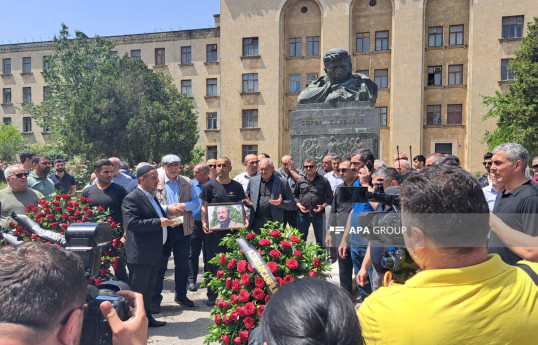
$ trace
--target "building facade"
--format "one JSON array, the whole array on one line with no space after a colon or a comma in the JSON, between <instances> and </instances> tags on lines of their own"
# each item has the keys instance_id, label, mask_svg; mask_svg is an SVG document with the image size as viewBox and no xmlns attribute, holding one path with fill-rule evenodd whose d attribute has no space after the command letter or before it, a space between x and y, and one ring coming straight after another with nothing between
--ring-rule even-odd
<instances>
[{"instance_id":1,"label":"building facade","mask_svg":"<svg viewBox=\"0 0 538 345\"><path fill-rule=\"evenodd\" d=\"M486 147L481 141L485 130L494 128L495 120L482 121L482 117L488 110L482 103L482 97L507 88L513 77L506 67L525 34L527 24L538 14L535 0L274 0L221 0L221 14L215 16L215 28L108 37L116 42L115 50L121 55L125 53L141 59L158 71L171 76L178 88L189 96L199 114L200 139L198 144L206 149L209 157L228 156L237 171L245 154L265 152L277 159L289 151L289 114L294 109L298 93L311 82L324 74L322 57L325 51L337 47L347 49L352 57L353 71L368 75L380 87L376 108L382 126L379 157L390 163L397 148L412 155L439 152L451 153L460 157L464 167L474 172L483 170L481 163ZM46 141L48 134L33 124L30 116L19 112L17 105L23 101L40 102L46 95L46 86L40 72L43 68L43 57L51 54L51 42L0 46L2 65L1 85L3 96L0 114L4 122L12 121L32 142Z\"/></svg>"}]
</instances>

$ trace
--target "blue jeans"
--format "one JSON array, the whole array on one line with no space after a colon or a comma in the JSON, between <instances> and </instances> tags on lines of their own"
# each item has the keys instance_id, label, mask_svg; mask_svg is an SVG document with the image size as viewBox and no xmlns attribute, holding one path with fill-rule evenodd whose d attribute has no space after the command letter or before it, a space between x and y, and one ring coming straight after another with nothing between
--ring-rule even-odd
<instances>
[{"instance_id":1,"label":"blue jeans","mask_svg":"<svg viewBox=\"0 0 538 345\"><path fill-rule=\"evenodd\" d=\"M324 216L318 217L310 217L299 214L297 216L297 227L299 231L303 234L303 240L307 239L310 224L312 224L314 231L316 242L318 244L323 248L325 248L324 233Z\"/></svg>"},{"instance_id":2,"label":"blue jeans","mask_svg":"<svg viewBox=\"0 0 538 345\"><path fill-rule=\"evenodd\" d=\"M358 274L362 265L363 261L365 257L367 248L363 247L349 247L354 270L356 276ZM359 285L359 284L355 282L363 299L368 296L372 292L370 282L363 287ZM368 269L369 281L372 282L372 267Z\"/></svg>"}]
</instances>

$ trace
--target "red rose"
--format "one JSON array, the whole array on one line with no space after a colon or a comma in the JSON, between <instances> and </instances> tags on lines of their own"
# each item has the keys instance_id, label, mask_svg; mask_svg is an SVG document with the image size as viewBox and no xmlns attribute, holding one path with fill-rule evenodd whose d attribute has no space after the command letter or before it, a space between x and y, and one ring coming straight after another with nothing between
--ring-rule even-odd
<instances>
[{"instance_id":1,"label":"red rose","mask_svg":"<svg viewBox=\"0 0 538 345\"><path fill-rule=\"evenodd\" d=\"M220 279L222 278L224 274L222 270L218 270L216 274L216 276L219 280Z\"/></svg>"},{"instance_id":2,"label":"red rose","mask_svg":"<svg viewBox=\"0 0 538 345\"><path fill-rule=\"evenodd\" d=\"M105 211L103 207L99 205L97 208L98 211L100 212L104 212Z\"/></svg>"},{"instance_id":3,"label":"red rose","mask_svg":"<svg viewBox=\"0 0 538 345\"><path fill-rule=\"evenodd\" d=\"M238 332L239 337L244 341L248 341L249 335L250 335L249 331L245 330L241 330L243 331Z\"/></svg>"},{"instance_id":4,"label":"red rose","mask_svg":"<svg viewBox=\"0 0 538 345\"><path fill-rule=\"evenodd\" d=\"M267 304L270 299L270 295L267 294L265 297L265 303Z\"/></svg>"},{"instance_id":5,"label":"red rose","mask_svg":"<svg viewBox=\"0 0 538 345\"><path fill-rule=\"evenodd\" d=\"M317 276L317 274L314 270L310 270L309 273L309 277L313 277L312 278Z\"/></svg>"},{"instance_id":6,"label":"red rose","mask_svg":"<svg viewBox=\"0 0 538 345\"><path fill-rule=\"evenodd\" d=\"M244 273L246 271L247 261L245 260L240 260L237 265L237 271L240 273Z\"/></svg>"},{"instance_id":7,"label":"red rose","mask_svg":"<svg viewBox=\"0 0 538 345\"><path fill-rule=\"evenodd\" d=\"M239 318L239 314L236 312L232 312L230 316L230 317L232 320L237 322Z\"/></svg>"},{"instance_id":8,"label":"red rose","mask_svg":"<svg viewBox=\"0 0 538 345\"><path fill-rule=\"evenodd\" d=\"M54 215L52 214L47 214L46 217L48 220L52 220L54 217Z\"/></svg>"},{"instance_id":9,"label":"red rose","mask_svg":"<svg viewBox=\"0 0 538 345\"><path fill-rule=\"evenodd\" d=\"M35 206L34 204L29 204L26 208L26 212L28 213L32 211Z\"/></svg>"},{"instance_id":10,"label":"red rose","mask_svg":"<svg viewBox=\"0 0 538 345\"><path fill-rule=\"evenodd\" d=\"M114 221L112 217L109 217L107 220L107 222L112 223Z\"/></svg>"},{"instance_id":11,"label":"red rose","mask_svg":"<svg viewBox=\"0 0 538 345\"><path fill-rule=\"evenodd\" d=\"M111 265L115 271L117 269L119 264L117 260L116 262L112 263L112 265Z\"/></svg>"},{"instance_id":12,"label":"red rose","mask_svg":"<svg viewBox=\"0 0 538 345\"><path fill-rule=\"evenodd\" d=\"M54 222L49 225L52 227L58 227L60 223L58 222Z\"/></svg>"},{"instance_id":13,"label":"red rose","mask_svg":"<svg viewBox=\"0 0 538 345\"><path fill-rule=\"evenodd\" d=\"M37 237L37 234L32 234L31 237L31 239L37 239L38 235Z\"/></svg>"},{"instance_id":14,"label":"red rose","mask_svg":"<svg viewBox=\"0 0 538 345\"><path fill-rule=\"evenodd\" d=\"M61 198L61 196L60 195L56 195L54 196L55 200L60 200Z\"/></svg>"},{"instance_id":15,"label":"red rose","mask_svg":"<svg viewBox=\"0 0 538 345\"><path fill-rule=\"evenodd\" d=\"M82 218L82 221L86 221L85 222L89 221L89 217L86 215L85 214Z\"/></svg>"},{"instance_id":16,"label":"red rose","mask_svg":"<svg viewBox=\"0 0 538 345\"><path fill-rule=\"evenodd\" d=\"M271 241L266 239L262 239L258 242L259 244L259 245L263 246L267 246L271 245Z\"/></svg>"},{"instance_id":17,"label":"red rose","mask_svg":"<svg viewBox=\"0 0 538 345\"><path fill-rule=\"evenodd\" d=\"M71 197L71 196L67 194L63 194L62 193L61 198L65 200L69 200Z\"/></svg>"},{"instance_id":18,"label":"red rose","mask_svg":"<svg viewBox=\"0 0 538 345\"><path fill-rule=\"evenodd\" d=\"M95 278L95 283L96 285L100 285L102 283L102 279L101 278L97 278L96 280Z\"/></svg>"},{"instance_id":19,"label":"red rose","mask_svg":"<svg viewBox=\"0 0 538 345\"><path fill-rule=\"evenodd\" d=\"M236 262L237 262L235 258L231 259L228 263L227 268L230 270L236 267Z\"/></svg>"},{"instance_id":20,"label":"red rose","mask_svg":"<svg viewBox=\"0 0 538 345\"><path fill-rule=\"evenodd\" d=\"M299 244L301 240L299 237L294 236L290 236L290 241L295 244Z\"/></svg>"},{"instance_id":21,"label":"red rose","mask_svg":"<svg viewBox=\"0 0 538 345\"><path fill-rule=\"evenodd\" d=\"M255 288L253 291L253 297L257 300L263 300L265 296L265 294L262 289L263 288Z\"/></svg>"},{"instance_id":22,"label":"red rose","mask_svg":"<svg viewBox=\"0 0 538 345\"><path fill-rule=\"evenodd\" d=\"M68 207L73 207L73 203L71 201L67 201L66 204Z\"/></svg>"},{"instance_id":23,"label":"red rose","mask_svg":"<svg viewBox=\"0 0 538 345\"><path fill-rule=\"evenodd\" d=\"M241 282L237 279L236 279L232 281L232 285L231 287L233 291L239 291L241 288Z\"/></svg>"},{"instance_id":24,"label":"red rose","mask_svg":"<svg viewBox=\"0 0 538 345\"><path fill-rule=\"evenodd\" d=\"M255 238L256 234L254 233L250 233L246 235L246 239L249 240L251 240Z\"/></svg>"},{"instance_id":25,"label":"red rose","mask_svg":"<svg viewBox=\"0 0 538 345\"><path fill-rule=\"evenodd\" d=\"M88 215L92 215L93 214L93 210L89 209L87 209L86 212Z\"/></svg>"},{"instance_id":26,"label":"red rose","mask_svg":"<svg viewBox=\"0 0 538 345\"><path fill-rule=\"evenodd\" d=\"M116 228L117 227L117 223L113 222L110 223L110 224L112 228Z\"/></svg>"},{"instance_id":27,"label":"red rose","mask_svg":"<svg viewBox=\"0 0 538 345\"><path fill-rule=\"evenodd\" d=\"M101 275L106 275L108 272L109 271L105 268L102 268L100 271Z\"/></svg>"},{"instance_id":28,"label":"red rose","mask_svg":"<svg viewBox=\"0 0 538 345\"><path fill-rule=\"evenodd\" d=\"M224 310L229 308L230 304L226 301L222 301L222 306L221 306Z\"/></svg>"},{"instance_id":29,"label":"red rose","mask_svg":"<svg viewBox=\"0 0 538 345\"><path fill-rule=\"evenodd\" d=\"M75 221L76 219L76 217L74 216L70 216L67 218L71 221Z\"/></svg>"},{"instance_id":30,"label":"red rose","mask_svg":"<svg viewBox=\"0 0 538 345\"><path fill-rule=\"evenodd\" d=\"M43 211L45 214L49 214L51 212L50 208L46 207L43 209Z\"/></svg>"},{"instance_id":31,"label":"red rose","mask_svg":"<svg viewBox=\"0 0 538 345\"><path fill-rule=\"evenodd\" d=\"M42 206L44 208L48 208L49 204L44 200L43 199Z\"/></svg>"},{"instance_id":32,"label":"red rose","mask_svg":"<svg viewBox=\"0 0 538 345\"><path fill-rule=\"evenodd\" d=\"M275 277L275 278L279 284L279 286L283 286L284 284L284 283L283 279L279 277Z\"/></svg>"},{"instance_id":33,"label":"red rose","mask_svg":"<svg viewBox=\"0 0 538 345\"><path fill-rule=\"evenodd\" d=\"M73 213L74 211L75 210L71 207L67 207L66 209L68 213Z\"/></svg>"},{"instance_id":34,"label":"red rose","mask_svg":"<svg viewBox=\"0 0 538 345\"><path fill-rule=\"evenodd\" d=\"M62 228L67 229L68 228L68 224L64 223L62 223L61 226Z\"/></svg>"},{"instance_id":35,"label":"red rose","mask_svg":"<svg viewBox=\"0 0 538 345\"><path fill-rule=\"evenodd\" d=\"M23 227L19 225L17 225L16 228L17 231L23 231Z\"/></svg>"},{"instance_id":36,"label":"red rose","mask_svg":"<svg viewBox=\"0 0 538 345\"><path fill-rule=\"evenodd\" d=\"M274 262L271 262L267 263L268 268L270 269L271 273L275 274L276 273L278 269L278 265Z\"/></svg>"},{"instance_id":37,"label":"red rose","mask_svg":"<svg viewBox=\"0 0 538 345\"><path fill-rule=\"evenodd\" d=\"M246 314L244 308L245 307L239 306L236 309L236 311L238 315L243 317L247 315Z\"/></svg>"},{"instance_id":38,"label":"red rose","mask_svg":"<svg viewBox=\"0 0 538 345\"><path fill-rule=\"evenodd\" d=\"M220 308L222 307L222 302L224 302L220 299L217 299L216 302L217 307Z\"/></svg>"},{"instance_id":39,"label":"red rose","mask_svg":"<svg viewBox=\"0 0 538 345\"><path fill-rule=\"evenodd\" d=\"M86 198L86 203L91 204L92 203L92 199L88 198Z\"/></svg>"},{"instance_id":40,"label":"red rose","mask_svg":"<svg viewBox=\"0 0 538 345\"><path fill-rule=\"evenodd\" d=\"M245 273L241 275L241 281L244 286L248 286L251 282L249 274Z\"/></svg>"},{"instance_id":41,"label":"red rose","mask_svg":"<svg viewBox=\"0 0 538 345\"><path fill-rule=\"evenodd\" d=\"M60 207L55 207L54 210L56 213L60 213L62 210L62 208Z\"/></svg>"},{"instance_id":42,"label":"red rose","mask_svg":"<svg viewBox=\"0 0 538 345\"><path fill-rule=\"evenodd\" d=\"M286 275L284 278L284 283L288 284L289 283L293 282L294 281L294 277L290 275Z\"/></svg>"},{"instance_id":43,"label":"red rose","mask_svg":"<svg viewBox=\"0 0 538 345\"><path fill-rule=\"evenodd\" d=\"M288 259L286 263L287 267L291 269L296 269L298 266L298 262L294 259Z\"/></svg>"},{"instance_id":44,"label":"red rose","mask_svg":"<svg viewBox=\"0 0 538 345\"><path fill-rule=\"evenodd\" d=\"M235 344L240 345L242 344L242 341L240 337L238 336L234 338L233 341Z\"/></svg>"},{"instance_id":45,"label":"red rose","mask_svg":"<svg viewBox=\"0 0 538 345\"><path fill-rule=\"evenodd\" d=\"M221 321L221 315L219 314L215 314L214 317L214 322L216 325L220 325Z\"/></svg>"},{"instance_id":46,"label":"red rose","mask_svg":"<svg viewBox=\"0 0 538 345\"><path fill-rule=\"evenodd\" d=\"M73 203L73 207L77 208L78 207L81 205L77 202L73 202L72 205Z\"/></svg>"},{"instance_id":47,"label":"red rose","mask_svg":"<svg viewBox=\"0 0 538 345\"><path fill-rule=\"evenodd\" d=\"M230 324L231 320L227 315L224 315L223 318L225 324L228 325Z\"/></svg>"},{"instance_id":48,"label":"red rose","mask_svg":"<svg viewBox=\"0 0 538 345\"><path fill-rule=\"evenodd\" d=\"M228 345L230 341L230 337L226 334L222 334L224 335L221 335L221 338L225 345Z\"/></svg>"},{"instance_id":49,"label":"red rose","mask_svg":"<svg viewBox=\"0 0 538 345\"><path fill-rule=\"evenodd\" d=\"M257 251L259 254L263 254L263 253L259 248Z\"/></svg>"},{"instance_id":50,"label":"red rose","mask_svg":"<svg viewBox=\"0 0 538 345\"><path fill-rule=\"evenodd\" d=\"M227 278L225 282L226 288L228 289L232 288L232 282L231 278Z\"/></svg>"},{"instance_id":51,"label":"red rose","mask_svg":"<svg viewBox=\"0 0 538 345\"><path fill-rule=\"evenodd\" d=\"M244 289L242 289L239 295L239 297L240 301L244 303L249 301L250 295L248 291Z\"/></svg>"},{"instance_id":52,"label":"red rose","mask_svg":"<svg viewBox=\"0 0 538 345\"><path fill-rule=\"evenodd\" d=\"M80 195L79 200L81 202L83 202L87 199L85 197L81 196Z\"/></svg>"},{"instance_id":53,"label":"red rose","mask_svg":"<svg viewBox=\"0 0 538 345\"><path fill-rule=\"evenodd\" d=\"M56 207L61 206L60 202L56 201L51 201L51 204Z\"/></svg>"},{"instance_id":54,"label":"red rose","mask_svg":"<svg viewBox=\"0 0 538 345\"><path fill-rule=\"evenodd\" d=\"M39 212L39 208L38 207L34 207L32 210L33 213L35 213Z\"/></svg>"},{"instance_id":55,"label":"red rose","mask_svg":"<svg viewBox=\"0 0 538 345\"><path fill-rule=\"evenodd\" d=\"M31 235L29 231L28 230L24 230L24 236L26 237L30 237Z\"/></svg>"},{"instance_id":56,"label":"red rose","mask_svg":"<svg viewBox=\"0 0 538 345\"><path fill-rule=\"evenodd\" d=\"M36 219L42 218L44 215L42 212L38 212L40 213L37 213L35 217L36 217Z\"/></svg>"},{"instance_id":57,"label":"red rose","mask_svg":"<svg viewBox=\"0 0 538 345\"><path fill-rule=\"evenodd\" d=\"M284 240L280 242L281 245L284 250L291 248L292 244L290 242L286 241L284 241Z\"/></svg>"},{"instance_id":58,"label":"red rose","mask_svg":"<svg viewBox=\"0 0 538 345\"><path fill-rule=\"evenodd\" d=\"M294 253L294 256L300 259L303 257L301 252L298 250L294 250L293 255Z\"/></svg>"},{"instance_id":59,"label":"red rose","mask_svg":"<svg viewBox=\"0 0 538 345\"><path fill-rule=\"evenodd\" d=\"M255 271L250 263L249 265L248 263L247 268L250 272L254 273Z\"/></svg>"},{"instance_id":60,"label":"red rose","mask_svg":"<svg viewBox=\"0 0 538 345\"><path fill-rule=\"evenodd\" d=\"M269 254L272 258L278 258L281 254L281 252L277 250L271 250Z\"/></svg>"},{"instance_id":61,"label":"red rose","mask_svg":"<svg viewBox=\"0 0 538 345\"><path fill-rule=\"evenodd\" d=\"M230 300L231 304L235 305L239 302L237 301L238 297L236 294L232 294L230 297Z\"/></svg>"},{"instance_id":62,"label":"red rose","mask_svg":"<svg viewBox=\"0 0 538 345\"><path fill-rule=\"evenodd\" d=\"M259 317L262 317L262 314L265 307L265 305L259 305L256 312Z\"/></svg>"},{"instance_id":63,"label":"red rose","mask_svg":"<svg viewBox=\"0 0 538 345\"><path fill-rule=\"evenodd\" d=\"M265 285L264 280L262 278L258 277L256 277L255 280L255 286L259 288L263 288Z\"/></svg>"},{"instance_id":64,"label":"red rose","mask_svg":"<svg viewBox=\"0 0 538 345\"><path fill-rule=\"evenodd\" d=\"M68 218L68 214L64 213L63 212L62 217L63 219L67 219Z\"/></svg>"},{"instance_id":65,"label":"red rose","mask_svg":"<svg viewBox=\"0 0 538 345\"><path fill-rule=\"evenodd\" d=\"M256 311L256 307L253 302L249 302L245 304L244 308L246 315L251 315L255 313Z\"/></svg>"},{"instance_id":66,"label":"red rose","mask_svg":"<svg viewBox=\"0 0 538 345\"><path fill-rule=\"evenodd\" d=\"M246 317L243 321L245 326L247 329L251 329L254 325L255 321L255 319L251 317Z\"/></svg>"},{"instance_id":67,"label":"red rose","mask_svg":"<svg viewBox=\"0 0 538 345\"><path fill-rule=\"evenodd\" d=\"M314 266L318 268L322 267L321 266L321 262L319 258L314 258L313 261Z\"/></svg>"},{"instance_id":68,"label":"red rose","mask_svg":"<svg viewBox=\"0 0 538 345\"><path fill-rule=\"evenodd\" d=\"M75 211L75 216L80 216L81 214L81 213L78 209L76 210Z\"/></svg>"},{"instance_id":69,"label":"red rose","mask_svg":"<svg viewBox=\"0 0 538 345\"><path fill-rule=\"evenodd\" d=\"M278 231L272 230L274 231L270 231L269 234L270 236L275 237L281 237L282 235L282 233Z\"/></svg>"}]
</instances>

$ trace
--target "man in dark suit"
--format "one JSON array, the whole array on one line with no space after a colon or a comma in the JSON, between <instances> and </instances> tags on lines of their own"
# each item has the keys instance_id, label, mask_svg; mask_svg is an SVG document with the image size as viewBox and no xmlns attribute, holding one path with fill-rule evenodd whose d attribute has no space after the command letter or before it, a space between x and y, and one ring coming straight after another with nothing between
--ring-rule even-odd
<instances>
[{"instance_id":1,"label":"man in dark suit","mask_svg":"<svg viewBox=\"0 0 538 345\"><path fill-rule=\"evenodd\" d=\"M166 214L153 194L157 189L159 180L157 170L148 164L137 169L138 187L124 198L122 205L124 224L126 228L126 253L130 284L132 290L143 294L145 311L149 321L149 327L161 327L167 323L155 320L151 314L151 300L157 281L157 274L159 270L163 247L167 239L168 227L172 227L174 222L166 217Z\"/></svg>"},{"instance_id":2,"label":"man in dark suit","mask_svg":"<svg viewBox=\"0 0 538 345\"><path fill-rule=\"evenodd\" d=\"M250 229L258 233L267 221L277 221L284 224L284 210L294 210L295 206L292 193L286 179L274 174L274 166L272 160L268 158L263 158L259 163L260 175L252 177L250 179L246 194L249 199L247 204L252 207L250 214Z\"/></svg>"}]
</instances>

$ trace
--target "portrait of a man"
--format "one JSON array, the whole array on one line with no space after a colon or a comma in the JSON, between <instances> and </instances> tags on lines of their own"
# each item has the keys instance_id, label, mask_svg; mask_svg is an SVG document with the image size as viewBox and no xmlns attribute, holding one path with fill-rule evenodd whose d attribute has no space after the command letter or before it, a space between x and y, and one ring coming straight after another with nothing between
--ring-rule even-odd
<instances>
[{"instance_id":1,"label":"portrait of a man","mask_svg":"<svg viewBox=\"0 0 538 345\"><path fill-rule=\"evenodd\" d=\"M208 206L208 213L210 216L210 230L215 230L236 229L240 228L244 226L244 212L243 208L241 204L234 204L232 205L214 205Z\"/></svg>"}]
</instances>

